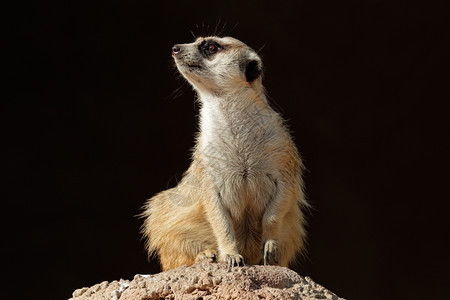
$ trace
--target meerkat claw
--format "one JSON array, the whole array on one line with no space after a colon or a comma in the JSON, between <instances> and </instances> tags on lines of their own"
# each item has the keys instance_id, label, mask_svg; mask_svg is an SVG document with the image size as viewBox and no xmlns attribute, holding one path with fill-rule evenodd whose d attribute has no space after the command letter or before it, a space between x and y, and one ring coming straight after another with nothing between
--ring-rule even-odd
<instances>
[{"instance_id":1,"label":"meerkat claw","mask_svg":"<svg viewBox=\"0 0 450 300\"><path fill-rule=\"evenodd\" d=\"M268 240L264 242L264 243L262 251L262 256L263 264L266 265L278 265L277 254L277 242L274 240Z\"/></svg>"},{"instance_id":2,"label":"meerkat claw","mask_svg":"<svg viewBox=\"0 0 450 300\"><path fill-rule=\"evenodd\" d=\"M226 257L226 261L229 269L234 267L237 266L244 266L244 260L242 256L238 254L236 255L227 255Z\"/></svg>"}]
</instances>

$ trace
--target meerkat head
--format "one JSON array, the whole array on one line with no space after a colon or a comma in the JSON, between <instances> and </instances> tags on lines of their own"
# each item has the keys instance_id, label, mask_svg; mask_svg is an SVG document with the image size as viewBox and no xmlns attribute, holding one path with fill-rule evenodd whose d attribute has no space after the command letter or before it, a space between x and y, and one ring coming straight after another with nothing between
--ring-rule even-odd
<instances>
[{"instance_id":1,"label":"meerkat head","mask_svg":"<svg viewBox=\"0 0 450 300\"><path fill-rule=\"evenodd\" d=\"M206 93L218 95L238 90L243 87L250 87L256 90L262 89L261 81L262 73L262 61L255 51L239 40L229 37L220 38L214 37L197 38L195 42L186 44L178 44L173 46L172 51L172 55L179 71L199 93Z\"/></svg>"}]
</instances>

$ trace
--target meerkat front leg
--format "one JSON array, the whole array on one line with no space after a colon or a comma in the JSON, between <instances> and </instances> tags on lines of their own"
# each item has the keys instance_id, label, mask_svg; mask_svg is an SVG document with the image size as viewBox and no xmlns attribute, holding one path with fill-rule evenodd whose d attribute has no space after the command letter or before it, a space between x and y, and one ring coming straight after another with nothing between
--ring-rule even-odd
<instances>
[{"instance_id":1,"label":"meerkat front leg","mask_svg":"<svg viewBox=\"0 0 450 300\"><path fill-rule=\"evenodd\" d=\"M284 258L279 257L278 244L278 238L281 236L283 217L290 208L291 207L287 188L285 183L281 180L273 179L272 179L275 187L274 192L263 216L263 242L261 252L261 259L260 263L266 265L278 265L281 259Z\"/></svg>"},{"instance_id":2,"label":"meerkat front leg","mask_svg":"<svg viewBox=\"0 0 450 300\"><path fill-rule=\"evenodd\" d=\"M235 236L229 211L224 206L220 193L215 194L210 201L207 202L208 207L207 212L207 218L210 223L217 241L220 262L225 262L229 267L238 266L244 266L244 259L239 253L237 248Z\"/></svg>"}]
</instances>

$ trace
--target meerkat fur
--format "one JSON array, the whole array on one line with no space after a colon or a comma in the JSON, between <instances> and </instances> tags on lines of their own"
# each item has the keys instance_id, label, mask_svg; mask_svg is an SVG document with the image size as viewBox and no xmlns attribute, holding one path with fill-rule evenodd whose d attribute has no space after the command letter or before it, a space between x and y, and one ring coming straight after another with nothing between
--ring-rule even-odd
<instances>
[{"instance_id":1,"label":"meerkat fur","mask_svg":"<svg viewBox=\"0 0 450 300\"><path fill-rule=\"evenodd\" d=\"M262 61L256 52L239 40L229 37L213 37L198 38L194 43L174 45L172 55L179 71L196 91L200 105L200 126L192 156L192 163L177 186L159 193L147 201L142 215L145 219L142 229L149 255L158 254L163 271L185 265L191 265L198 261L218 261L233 266L247 264L270 264L288 266L304 248L305 233L303 209L309 206L304 196L302 175L303 165L298 152L282 118L269 106L262 83Z\"/></svg>"}]
</instances>

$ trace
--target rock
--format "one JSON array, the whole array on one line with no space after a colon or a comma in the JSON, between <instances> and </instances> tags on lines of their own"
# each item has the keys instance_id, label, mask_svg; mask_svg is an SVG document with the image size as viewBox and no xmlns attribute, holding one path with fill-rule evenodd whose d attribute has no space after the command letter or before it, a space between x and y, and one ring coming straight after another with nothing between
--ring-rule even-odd
<instances>
[{"instance_id":1,"label":"rock","mask_svg":"<svg viewBox=\"0 0 450 300\"><path fill-rule=\"evenodd\" d=\"M133 280L124 280L100 283L88 288L77 289L70 300L120 300L185 299L272 299L331 299L336 300L343 299L313 281L308 277L303 277L288 268L273 266L259 266L261 265L238 267L230 269L224 264L200 263L189 267L185 266L153 275L135 275Z\"/></svg>"}]
</instances>

